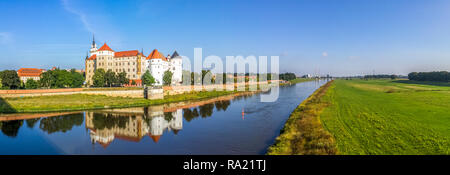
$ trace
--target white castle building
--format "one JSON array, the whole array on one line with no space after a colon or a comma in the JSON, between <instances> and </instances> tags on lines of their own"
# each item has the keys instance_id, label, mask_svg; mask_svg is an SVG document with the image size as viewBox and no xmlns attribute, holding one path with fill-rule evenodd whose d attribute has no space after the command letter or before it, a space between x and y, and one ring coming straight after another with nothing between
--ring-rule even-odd
<instances>
[{"instance_id":1,"label":"white castle building","mask_svg":"<svg viewBox=\"0 0 450 175\"><path fill-rule=\"evenodd\" d=\"M143 85L142 84L141 76L148 70L155 79L155 85L162 85L164 72L168 70L173 73L172 81L171 85L180 84L182 80L182 59L176 51L173 54L166 57L156 49L153 50L149 56L145 56L142 50L140 53L138 50L122 51L117 52L111 49L106 43L98 49L94 38L88 55L85 60L86 80L87 85L93 85L92 77L97 69L103 69L106 71L110 70L116 73L125 72L127 73L127 78L130 79L130 85L133 80L139 86Z\"/></svg>"}]
</instances>

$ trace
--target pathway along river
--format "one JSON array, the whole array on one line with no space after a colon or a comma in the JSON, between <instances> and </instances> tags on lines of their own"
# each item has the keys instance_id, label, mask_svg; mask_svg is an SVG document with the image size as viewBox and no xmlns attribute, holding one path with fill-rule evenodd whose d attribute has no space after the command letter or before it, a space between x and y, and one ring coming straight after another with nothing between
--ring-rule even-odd
<instances>
[{"instance_id":1,"label":"pathway along river","mask_svg":"<svg viewBox=\"0 0 450 175\"><path fill-rule=\"evenodd\" d=\"M0 155L11 154L100 154L195 154L222 154L226 155L241 154L265 154L266 150L274 141L291 113L297 106L317 89L327 81L324 80L299 83L295 85L279 87L279 97L277 101L269 103L260 102L260 94L251 95L200 103L200 106L188 106L183 109L164 106L156 106L144 108L136 108L100 110L69 113L48 114L0 115Z\"/></svg>"}]
</instances>

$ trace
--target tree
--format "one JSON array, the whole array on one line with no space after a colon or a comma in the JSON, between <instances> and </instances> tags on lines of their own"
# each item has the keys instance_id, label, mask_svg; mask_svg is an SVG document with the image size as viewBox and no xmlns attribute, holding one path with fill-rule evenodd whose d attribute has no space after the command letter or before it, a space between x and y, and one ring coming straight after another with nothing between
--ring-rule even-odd
<instances>
[{"instance_id":1,"label":"tree","mask_svg":"<svg viewBox=\"0 0 450 175\"><path fill-rule=\"evenodd\" d=\"M202 84L211 84L213 83L213 79L212 74L210 70L202 70ZM205 77L207 77L207 80L205 80Z\"/></svg>"},{"instance_id":2,"label":"tree","mask_svg":"<svg viewBox=\"0 0 450 175\"><path fill-rule=\"evenodd\" d=\"M105 74L106 74L104 70L105 69L97 69L94 74L92 80L93 78L93 85L96 87L104 87L106 83L105 78Z\"/></svg>"},{"instance_id":3,"label":"tree","mask_svg":"<svg viewBox=\"0 0 450 175\"><path fill-rule=\"evenodd\" d=\"M155 79L154 78L150 73L148 70L143 74L142 78L143 84L150 86L151 86L155 83Z\"/></svg>"},{"instance_id":4,"label":"tree","mask_svg":"<svg viewBox=\"0 0 450 175\"><path fill-rule=\"evenodd\" d=\"M134 80L133 79L131 84L134 85L132 86L136 85L136 81Z\"/></svg>"},{"instance_id":5,"label":"tree","mask_svg":"<svg viewBox=\"0 0 450 175\"><path fill-rule=\"evenodd\" d=\"M33 79L28 79L25 84L25 88L28 89L37 89L38 87L38 86L37 82Z\"/></svg>"},{"instance_id":6,"label":"tree","mask_svg":"<svg viewBox=\"0 0 450 175\"><path fill-rule=\"evenodd\" d=\"M120 72L117 76L117 80L118 84L122 85L130 83L129 82L129 78L128 80L126 72Z\"/></svg>"},{"instance_id":7,"label":"tree","mask_svg":"<svg viewBox=\"0 0 450 175\"><path fill-rule=\"evenodd\" d=\"M109 69L105 74L104 78L105 80L106 86L112 87L113 85L117 84L117 78L115 73L111 71L113 70Z\"/></svg>"},{"instance_id":8,"label":"tree","mask_svg":"<svg viewBox=\"0 0 450 175\"><path fill-rule=\"evenodd\" d=\"M0 78L2 81L1 80L2 87L12 89L16 89L20 87L21 83L20 79L16 71L12 70L4 70L0 75L1 76Z\"/></svg>"},{"instance_id":9,"label":"tree","mask_svg":"<svg viewBox=\"0 0 450 175\"><path fill-rule=\"evenodd\" d=\"M55 81L51 87L54 88L61 88L70 87L71 83L72 85L72 80L71 75L68 71L64 70L56 69L50 72L54 75L53 76Z\"/></svg>"},{"instance_id":10,"label":"tree","mask_svg":"<svg viewBox=\"0 0 450 175\"><path fill-rule=\"evenodd\" d=\"M52 75L52 71L49 71L42 73L40 79L40 86L43 87L47 88L51 88L54 81L55 81L55 77Z\"/></svg>"},{"instance_id":11,"label":"tree","mask_svg":"<svg viewBox=\"0 0 450 175\"><path fill-rule=\"evenodd\" d=\"M72 69L70 73L71 75L71 79L72 79L70 87L74 88L78 88L82 86L84 82L84 78L83 74L76 72L75 69Z\"/></svg>"},{"instance_id":12,"label":"tree","mask_svg":"<svg viewBox=\"0 0 450 175\"><path fill-rule=\"evenodd\" d=\"M169 70L166 70L163 75L163 84L167 86L167 85L171 85L173 73Z\"/></svg>"}]
</instances>

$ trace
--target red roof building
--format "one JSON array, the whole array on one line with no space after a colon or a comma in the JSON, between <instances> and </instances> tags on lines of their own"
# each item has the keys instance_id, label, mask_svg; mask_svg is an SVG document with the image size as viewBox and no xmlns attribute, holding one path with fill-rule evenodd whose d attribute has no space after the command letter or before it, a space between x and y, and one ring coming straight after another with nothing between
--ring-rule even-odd
<instances>
[{"instance_id":1,"label":"red roof building","mask_svg":"<svg viewBox=\"0 0 450 175\"><path fill-rule=\"evenodd\" d=\"M29 68L28 68L22 68L17 71L19 77L40 77L41 73L42 75L43 69Z\"/></svg>"},{"instance_id":2,"label":"red roof building","mask_svg":"<svg viewBox=\"0 0 450 175\"><path fill-rule=\"evenodd\" d=\"M167 61L167 58L161 53L156 49L155 48L147 58L148 59L161 59L165 61Z\"/></svg>"}]
</instances>

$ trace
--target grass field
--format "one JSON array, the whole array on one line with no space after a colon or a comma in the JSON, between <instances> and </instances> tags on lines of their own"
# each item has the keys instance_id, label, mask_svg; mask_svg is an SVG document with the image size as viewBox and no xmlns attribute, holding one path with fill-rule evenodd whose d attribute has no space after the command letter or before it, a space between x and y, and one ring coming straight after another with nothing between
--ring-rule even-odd
<instances>
[{"instance_id":1,"label":"grass field","mask_svg":"<svg viewBox=\"0 0 450 175\"><path fill-rule=\"evenodd\" d=\"M329 104L321 114L320 119L324 128L334 136L339 154L420 154L450 154L450 83L418 82L403 80L336 80L327 92L325 96L322 97L322 101Z\"/></svg>"},{"instance_id":2,"label":"grass field","mask_svg":"<svg viewBox=\"0 0 450 175\"><path fill-rule=\"evenodd\" d=\"M10 98L0 99L0 113L34 112L44 112L65 111L69 111L93 109L113 108L132 107L144 106L161 104L175 102L204 99L237 93L236 91L201 91L197 92L188 93L177 95L165 96L164 99L151 100L135 98L111 97L99 95L86 95L82 94L74 95L48 96L16 98Z\"/></svg>"}]
</instances>

